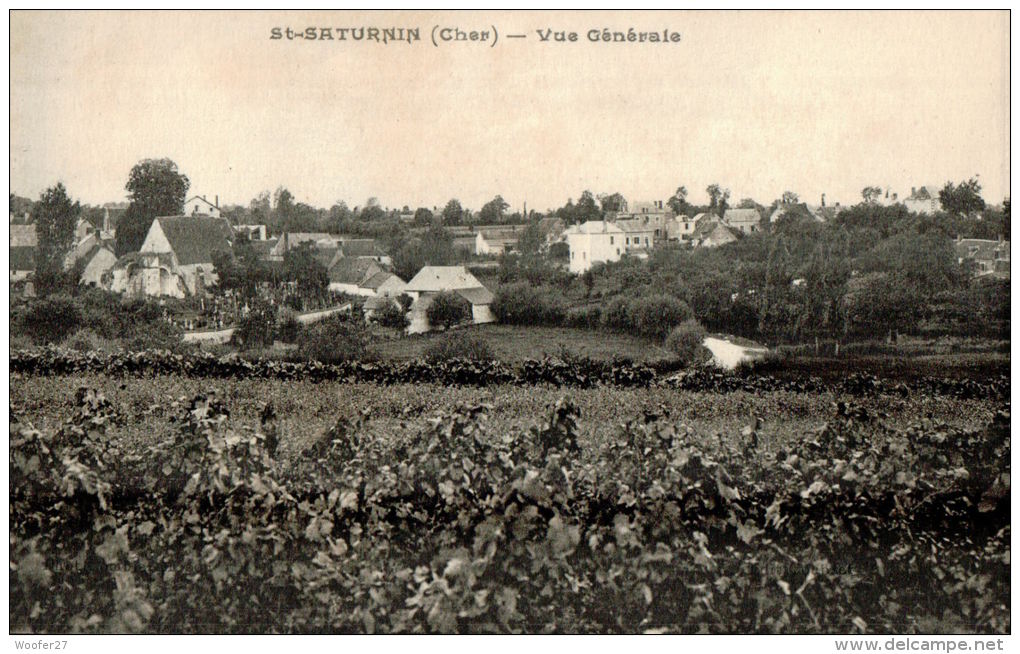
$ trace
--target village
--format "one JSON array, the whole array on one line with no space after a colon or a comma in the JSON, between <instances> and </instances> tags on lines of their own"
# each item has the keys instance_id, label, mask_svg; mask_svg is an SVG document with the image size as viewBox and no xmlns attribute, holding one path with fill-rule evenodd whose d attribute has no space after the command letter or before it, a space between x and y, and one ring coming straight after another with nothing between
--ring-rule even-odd
<instances>
[{"instance_id":1,"label":"village","mask_svg":"<svg viewBox=\"0 0 1020 654\"><path fill-rule=\"evenodd\" d=\"M368 206L347 221L358 233L289 230L282 220L251 223L251 211L221 208L218 196L192 195L185 199L176 215L153 216L137 249L118 256L117 226L127 210L112 202L76 217L69 245L61 258L62 274L82 289L97 288L124 298L157 301L163 319L181 331L183 342L236 343L235 329L249 314L255 301L293 309L303 325L340 312L357 312L367 324L380 322L410 335L434 331L429 311L438 296L455 296L463 306L462 313L442 326L514 321L507 310L493 311L498 292L507 290L508 261L590 283L593 272L648 264L649 260L703 250L730 251L747 239L775 238L783 225L806 224L815 230L836 224L845 207L835 204L808 204L789 192L768 207L744 199L738 208L726 206L729 194L712 185L709 206L688 205L683 187L669 200L627 202L620 194L600 196L597 204L588 192L558 211L508 213L509 205L499 197L473 216L453 199L447 207L400 211ZM40 235L30 210L15 215L13 194L10 222L10 282L13 297L30 298L37 294L36 273ZM951 244L956 265L967 266L971 278L1009 278L1009 240L965 237L958 234ZM935 185L926 185L901 200L896 193L874 187L864 189L860 208L935 219L944 215ZM713 339L702 339L719 361L738 362L742 355L724 355L736 327ZM736 288L731 300L760 293L762 289ZM408 244L426 244L408 261ZM590 286L583 300L564 305L592 305ZM791 288L808 283L804 275L794 274ZM750 342L746 352L766 352L759 342ZM273 212L261 215L279 214L287 191ZM625 320L617 330L630 331Z\"/></svg>"}]
</instances>

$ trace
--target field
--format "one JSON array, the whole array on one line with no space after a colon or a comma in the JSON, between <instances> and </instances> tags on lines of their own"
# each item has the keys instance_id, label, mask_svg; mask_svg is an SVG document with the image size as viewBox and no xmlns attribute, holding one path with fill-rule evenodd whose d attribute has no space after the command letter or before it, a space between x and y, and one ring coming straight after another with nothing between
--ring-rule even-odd
<instances>
[{"instance_id":1,"label":"field","mask_svg":"<svg viewBox=\"0 0 1020 654\"><path fill-rule=\"evenodd\" d=\"M365 383L156 374L81 373L11 375L11 625L14 632L341 632L764 633L1009 632L1009 397L977 378L974 386L930 385L926 393L871 382L804 390L682 390L657 382L634 388L617 385Z\"/></svg>"}]
</instances>

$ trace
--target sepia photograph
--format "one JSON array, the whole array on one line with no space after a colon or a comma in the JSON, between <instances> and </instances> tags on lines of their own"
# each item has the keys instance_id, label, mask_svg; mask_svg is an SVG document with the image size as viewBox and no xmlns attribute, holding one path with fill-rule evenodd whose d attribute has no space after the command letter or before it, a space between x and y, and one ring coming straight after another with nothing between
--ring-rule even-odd
<instances>
[{"instance_id":1,"label":"sepia photograph","mask_svg":"<svg viewBox=\"0 0 1020 654\"><path fill-rule=\"evenodd\" d=\"M782 635L791 649L807 635L821 651L1003 651L1011 633L1010 11L1006 10L374 11L31 10L9 10L9 648L14 649L137 648L128 635L678 635L669 651L710 651L729 636Z\"/></svg>"}]
</instances>

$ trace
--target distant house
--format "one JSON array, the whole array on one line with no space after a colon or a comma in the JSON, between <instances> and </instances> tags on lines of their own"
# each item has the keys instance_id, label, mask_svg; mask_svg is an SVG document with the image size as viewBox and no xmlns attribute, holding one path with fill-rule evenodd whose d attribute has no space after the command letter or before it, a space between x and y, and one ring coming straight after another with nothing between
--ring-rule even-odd
<instances>
[{"instance_id":1,"label":"distant house","mask_svg":"<svg viewBox=\"0 0 1020 654\"><path fill-rule=\"evenodd\" d=\"M824 222L824 217L820 215L805 203L785 203L781 202L773 211L769 217L769 223L774 224L779 220L783 218L798 218L811 220L817 222Z\"/></svg>"},{"instance_id":2,"label":"distant house","mask_svg":"<svg viewBox=\"0 0 1020 654\"><path fill-rule=\"evenodd\" d=\"M645 251L650 249L654 244L657 238L655 225L644 219L637 218L626 220L616 220L614 224L624 232L624 252L631 252L641 250ZM662 234L665 234L665 223L661 229Z\"/></svg>"},{"instance_id":3,"label":"distant house","mask_svg":"<svg viewBox=\"0 0 1020 654\"><path fill-rule=\"evenodd\" d=\"M672 241L689 240L695 229L696 222L692 217L682 214L669 220L666 225L666 236L667 240Z\"/></svg>"},{"instance_id":4,"label":"distant house","mask_svg":"<svg viewBox=\"0 0 1020 654\"><path fill-rule=\"evenodd\" d=\"M726 210L724 217L725 223L734 228L746 234L756 232L760 230L761 216L757 210L752 208L746 209L735 209L731 208Z\"/></svg>"},{"instance_id":5,"label":"distant house","mask_svg":"<svg viewBox=\"0 0 1020 654\"><path fill-rule=\"evenodd\" d=\"M97 243L79 259L84 265L79 284L87 286L104 287L104 278L113 268L117 261L114 251L108 246Z\"/></svg>"},{"instance_id":6,"label":"distant house","mask_svg":"<svg viewBox=\"0 0 1020 654\"><path fill-rule=\"evenodd\" d=\"M626 210L618 212L610 212L606 219L619 224L626 221L634 225L641 224L652 230L653 238L649 240L651 244L658 240L664 240L668 238L668 227L674 216L674 212L661 201L638 201L629 205ZM643 245L643 241L639 241L639 244Z\"/></svg>"},{"instance_id":7,"label":"distant house","mask_svg":"<svg viewBox=\"0 0 1020 654\"><path fill-rule=\"evenodd\" d=\"M572 225L562 233L568 244L569 252L569 270L573 273L582 273L590 269L595 263L619 261L626 247L624 243L625 233L622 229L614 224L603 221L589 221L582 224Z\"/></svg>"},{"instance_id":8,"label":"distant house","mask_svg":"<svg viewBox=\"0 0 1020 654\"><path fill-rule=\"evenodd\" d=\"M185 201L184 210L184 216L203 215L216 218L221 217L221 211L218 205L218 196L215 197L215 202L209 202L205 196L194 196Z\"/></svg>"},{"instance_id":9,"label":"distant house","mask_svg":"<svg viewBox=\"0 0 1020 654\"><path fill-rule=\"evenodd\" d=\"M267 226L263 224L239 224L233 226L234 232L239 235L242 234L246 234L250 241L265 241L268 237L268 233Z\"/></svg>"},{"instance_id":10,"label":"distant house","mask_svg":"<svg viewBox=\"0 0 1020 654\"><path fill-rule=\"evenodd\" d=\"M957 239L954 243L954 247L959 264L970 262L974 265L975 276L993 275L1009 279L1010 273L1010 242L1006 240L968 239Z\"/></svg>"},{"instance_id":11,"label":"distant house","mask_svg":"<svg viewBox=\"0 0 1020 654\"><path fill-rule=\"evenodd\" d=\"M330 291L352 295L371 296L375 295L375 291L362 286L367 280L383 270L372 258L350 257L344 257L338 254L328 266L329 283L328 287Z\"/></svg>"},{"instance_id":12,"label":"distant house","mask_svg":"<svg viewBox=\"0 0 1020 654\"><path fill-rule=\"evenodd\" d=\"M690 240L695 247L715 247L738 240L741 235L741 231L727 225L720 219L713 215L706 215L698 222Z\"/></svg>"},{"instance_id":13,"label":"distant house","mask_svg":"<svg viewBox=\"0 0 1020 654\"><path fill-rule=\"evenodd\" d=\"M315 247L338 247L342 239L334 234L322 233L289 232L282 235L270 251L269 259L282 261L286 252L299 246L304 243L309 242Z\"/></svg>"},{"instance_id":14,"label":"distant house","mask_svg":"<svg viewBox=\"0 0 1020 654\"><path fill-rule=\"evenodd\" d=\"M343 257L356 257L369 258L383 265L392 265L392 259L374 239L343 239L338 246Z\"/></svg>"},{"instance_id":15,"label":"distant house","mask_svg":"<svg viewBox=\"0 0 1020 654\"><path fill-rule=\"evenodd\" d=\"M410 320L409 333L420 333L429 331L430 327L427 317L427 309L438 294L444 292L454 292L469 302L472 308L472 321L476 324L490 323L495 320L491 307L494 298L493 294L462 266L425 266L406 285L403 290L414 299L410 312Z\"/></svg>"},{"instance_id":16,"label":"distant house","mask_svg":"<svg viewBox=\"0 0 1020 654\"><path fill-rule=\"evenodd\" d=\"M563 240L563 233L566 228L564 221L560 218L554 216L550 216L541 219L538 223L539 229L544 236L547 244L558 242Z\"/></svg>"},{"instance_id":17,"label":"distant house","mask_svg":"<svg viewBox=\"0 0 1020 654\"><path fill-rule=\"evenodd\" d=\"M371 292L372 295L380 297L394 297L403 293L407 283L398 276L388 271L380 271L367 278L359 284L359 288Z\"/></svg>"},{"instance_id":18,"label":"distant house","mask_svg":"<svg viewBox=\"0 0 1020 654\"><path fill-rule=\"evenodd\" d=\"M511 252L517 249L521 231L515 226L506 226L508 227L478 229L475 239L475 254L482 255L498 255Z\"/></svg>"},{"instance_id":19,"label":"distant house","mask_svg":"<svg viewBox=\"0 0 1020 654\"><path fill-rule=\"evenodd\" d=\"M903 203L909 211L921 214L932 215L939 212L942 208L939 198L939 188L935 185L926 185L919 188L912 187L910 196L902 200Z\"/></svg>"},{"instance_id":20,"label":"distant house","mask_svg":"<svg viewBox=\"0 0 1020 654\"><path fill-rule=\"evenodd\" d=\"M230 252L233 239L231 228L225 219L201 215L157 217L153 222L138 253L139 257L122 268L132 270L128 274L137 276L140 281L134 282L127 278L125 291L130 294L149 295L168 295L179 297L189 294L202 294L206 286L216 283L217 279L212 262L213 254L218 251ZM178 284L165 275L177 276L182 283Z\"/></svg>"}]
</instances>

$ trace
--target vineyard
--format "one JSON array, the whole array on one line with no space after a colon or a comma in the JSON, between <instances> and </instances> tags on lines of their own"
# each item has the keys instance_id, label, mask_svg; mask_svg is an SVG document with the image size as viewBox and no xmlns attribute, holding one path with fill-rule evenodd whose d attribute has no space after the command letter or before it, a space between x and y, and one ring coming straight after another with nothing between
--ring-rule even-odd
<instances>
[{"instance_id":1,"label":"vineyard","mask_svg":"<svg viewBox=\"0 0 1020 654\"><path fill-rule=\"evenodd\" d=\"M13 632L383 633L704 633L1009 632L1009 382L920 379L907 383L861 377L836 389L788 388L778 379L710 374L654 374L643 383L552 384L483 386L472 363L447 366L477 376L460 387L352 380L234 379L217 370L155 371L150 355L124 355L136 368L101 376L90 357L42 375L38 360L11 354L11 623ZM286 426L304 411L323 424L296 439ZM728 406L765 417L733 419ZM781 437L770 427L790 416Z\"/></svg>"}]
</instances>

